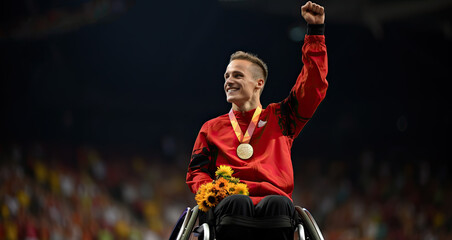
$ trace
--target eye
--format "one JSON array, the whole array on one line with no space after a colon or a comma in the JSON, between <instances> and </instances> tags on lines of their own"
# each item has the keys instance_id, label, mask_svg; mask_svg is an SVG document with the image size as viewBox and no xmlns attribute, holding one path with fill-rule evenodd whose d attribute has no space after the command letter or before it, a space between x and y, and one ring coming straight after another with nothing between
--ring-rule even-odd
<instances>
[{"instance_id":1,"label":"eye","mask_svg":"<svg viewBox=\"0 0 452 240\"><path fill-rule=\"evenodd\" d=\"M239 78L243 77L243 74L239 73L235 73L234 76L235 78Z\"/></svg>"}]
</instances>

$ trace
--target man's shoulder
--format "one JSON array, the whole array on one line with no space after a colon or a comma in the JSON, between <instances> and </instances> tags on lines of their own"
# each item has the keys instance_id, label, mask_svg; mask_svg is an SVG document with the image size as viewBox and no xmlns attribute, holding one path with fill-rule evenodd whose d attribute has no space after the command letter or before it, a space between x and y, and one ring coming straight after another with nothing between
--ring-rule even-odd
<instances>
[{"instance_id":1,"label":"man's shoulder","mask_svg":"<svg viewBox=\"0 0 452 240\"><path fill-rule=\"evenodd\" d=\"M276 111L274 110L280 108L281 103L280 102L278 103L271 103L265 108L265 112L269 113L273 113Z\"/></svg>"}]
</instances>

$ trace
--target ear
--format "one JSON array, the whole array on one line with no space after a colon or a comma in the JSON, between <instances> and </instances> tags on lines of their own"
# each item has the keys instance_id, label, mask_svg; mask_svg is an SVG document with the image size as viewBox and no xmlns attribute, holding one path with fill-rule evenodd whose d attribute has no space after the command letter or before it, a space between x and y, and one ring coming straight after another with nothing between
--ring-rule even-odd
<instances>
[{"instance_id":1,"label":"ear","mask_svg":"<svg viewBox=\"0 0 452 240\"><path fill-rule=\"evenodd\" d=\"M257 89L261 90L264 86L265 81L263 80L265 79L260 78L258 80L257 78L257 82L256 89Z\"/></svg>"}]
</instances>

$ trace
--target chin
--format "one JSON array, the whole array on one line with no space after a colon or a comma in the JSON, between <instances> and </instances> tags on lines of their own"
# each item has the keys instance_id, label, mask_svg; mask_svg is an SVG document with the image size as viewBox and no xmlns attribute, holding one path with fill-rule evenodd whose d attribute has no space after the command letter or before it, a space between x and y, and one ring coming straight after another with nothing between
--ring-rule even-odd
<instances>
[{"instance_id":1,"label":"chin","mask_svg":"<svg viewBox=\"0 0 452 240\"><path fill-rule=\"evenodd\" d=\"M234 99L234 97L226 95L226 101L229 103L233 103Z\"/></svg>"}]
</instances>

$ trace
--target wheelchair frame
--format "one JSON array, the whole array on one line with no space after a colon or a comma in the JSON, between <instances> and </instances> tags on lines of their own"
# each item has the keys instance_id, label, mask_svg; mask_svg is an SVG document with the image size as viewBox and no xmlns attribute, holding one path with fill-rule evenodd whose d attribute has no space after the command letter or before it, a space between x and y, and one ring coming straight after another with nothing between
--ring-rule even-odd
<instances>
[{"instance_id":1,"label":"wheelchair frame","mask_svg":"<svg viewBox=\"0 0 452 240\"><path fill-rule=\"evenodd\" d=\"M305 208L298 206L294 206L299 215L302 222L298 224L296 230L295 230L298 234L298 240L324 240L323 236L315 220L309 211ZM187 209L183 212L170 237L170 240L188 240L192 234L196 223L198 221L198 217L199 211L198 206L192 207L194 208L187 207ZM210 229L208 223L204 223L200 226L203 230L204 234L203 240L210 240Z\"/></svg>"}]
</instances>

